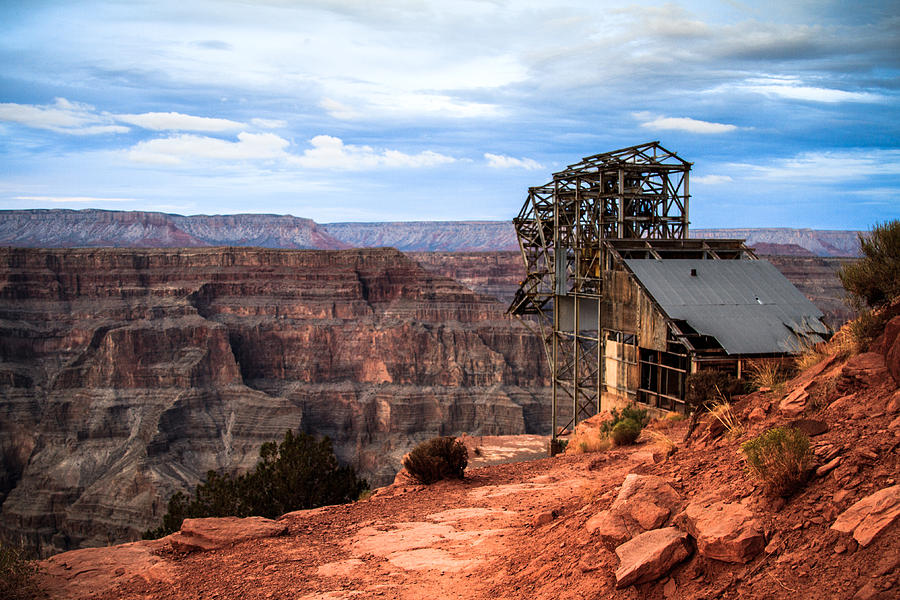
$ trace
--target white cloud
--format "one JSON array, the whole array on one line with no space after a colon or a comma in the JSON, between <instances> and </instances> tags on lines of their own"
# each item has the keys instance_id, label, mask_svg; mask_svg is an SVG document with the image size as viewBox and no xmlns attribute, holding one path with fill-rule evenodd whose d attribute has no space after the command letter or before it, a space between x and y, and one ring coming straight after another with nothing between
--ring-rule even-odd
<instances>
[{"instance_id":1,"label":"white cloud","mask_svg":"<svg viewBox=\"0 0 900 600\"><path fill-rule=\"evenodd\" d=\"M332 117L342 120L351 120L359 117L360 113L346 105L330 98L324 98L320 101L319 105L327 111Z\"/></svg>"},{"instance_id":2,"label":"white cloud","mask_svg":"<svg viewBox=\"0 0 900 600\"><path fill-rule=\"evenodd\" d=\"M288 141L275 134L270 133L256 134L240 132L237 142L208 137L185 134L141 142L128 150L128 159L137 162L156 164L180 164L185 159L209 159L231 161L285 158L285 150L289 145Z\"/></svg>"},{"instance_id":3,"label":"white cloud","mask_svg":"<svg viewBox=\"0 0 900 600\"><path fill-rule=\"evenodd\" d=\"M73 135L92 135L114 133L124 133L129 131L128 127L112 124L108 115L101 115L96 112L93 106L80 103L71 102L63 98L56 98L53 105L33 105L9 103L0 103L0 121L13 122L35 128Z\"/></svg>"},{"instance_id":4,"label":"white cloud","mask_svg":"<svg viewBox=\"0 0 900 600\"><path fill-rule=\"evenodd\" d=\"M409 167L413 168L430 167L455 162L454 158L431 151L424 151L417 154L408 154L394 150L386 150L378 151L369 146L345 145L340 138L326 135L319 135L310 140L312 148L305 150L302 156L291 156L291 162L304 167L319 169L365 170L383 167Z\"/></svg>"},{"instance_id":5,"label":"white cloud","mask_svg":"<svg viewBox=\"0 0 900 600\"><path fill-rule=\"evenodd\" d=\"M642 122L641 126L649 129L660 130L676 130L699 134L715 134L726 133L738 129L736 125L712 122L694 119L687 117L659 117ZM640 119L650 118L642 113L634 115Z\"/></svg>"},{"instance_id":6,"label":"white cloud","mask_svg":"<svg viewBox=\"0 0 900 600\"><path fill-rule=\"evenodd\" d=\"M729 165L730 169L749 171L752 176L772 180L785 180L801 185L825 182L850 181L874 176L879 177L900 175L900 150L857 150L826 152L810 152L798 154L794 157L776 160L769 164L762 165L745 163Z\"/></svg>"},{"instance_id":7,"label":"white cloud","mask_svg":"<svg viewBox=\"0 0 900 600\"><path fill-rule=\"evenodd\" d=\"M171 130L210 132L219 132L235 130L246 127L245 124L226 119L202 117L173 112L150 112L139 114L123 114L115 115L115 119L146 129L158 131Z\"/></svg>"},{"instance_id":8,"label":"white cloud","mask_svg":"<svg viewBox=\"0 0 900 600\"><path fill-rule=\"evenodd\" d=\"M272 119L254 118L250 120L252 124L260 128L267 129L276 129L283 128L287 126L287 121L279 119Z\"/></svg>"},{"instance_id":9,"label":"white cloud","mask_svg":"<svg viewBox=\"0 0 900 600\"><path fill-rule=\"evenodd\" d=\"M455 162L455 158L431 151L410 154L390 149L377 150L369 146L345 145L340 138L321 134L310 140L311 147L299 155L288 152L290 141L272 133L257 134L242 132L237 137L237 141L187 134L178 135L141 142L132 147L127 153L128 158L135 162L164 165L178 165L190 160L209 160L225 162L271 160L313 169L366 170L380 168L415 168L430 167Z\"/></svg>"},{"instance_id":10,"label":"white cloud","mask_svg":"<svg viewBox=\"0 0 900 600\"><path fill-rule=\"evenodd\" d=\"M61 203L88 203L92 204L103 203L121 203L138 202L138 199L130 198L84 197L86 196L18 196L11 199L15 200L40 202Z\"/></svg>"},{"instance_id":11,"label":"white cloud","mask_svg":"<svg viewBox=\"0 0 900 600\"><path fill-rule=\"evenodd\" d=\"M693 183L698 183L710 185L729 183L734 181L732 177L725 175L719 175L711 174L713 175L697 176L691 176L689 180Z\"/></svg>"},{"instance_id":12,"label":"white cloud","mask_svg":"<svg viewBox=\"0 0 900 600\"><path fill-rule=\"evenodd\" d=\"M789 99L827 103L856 102L878 102L883 98L879 95L866 92L852 92L836 89L805 85L799 78L789 77L749 78L740 88L771 96L776 96Z\"/></svg>"},{"instance_id":13,"label":"white cloud","mask_svg":"<svg viewBox=\"0 0 900 600\"><path fill-rule=\"evenodd\" d=\"M488 166L494 168L519 168L529 170L539 170L545 168L541 164L530 158L516 158L503 155L498 155L485 152L484 157L488 162Z\"/></svg>"}]
</instances>

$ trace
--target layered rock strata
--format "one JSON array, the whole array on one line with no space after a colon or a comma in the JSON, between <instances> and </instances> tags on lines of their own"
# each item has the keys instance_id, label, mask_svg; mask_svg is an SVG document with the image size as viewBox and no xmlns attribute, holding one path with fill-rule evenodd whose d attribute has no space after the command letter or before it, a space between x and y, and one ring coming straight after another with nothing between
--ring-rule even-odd
<instances>
[{"instance_id":1,"label":"layered rock strata","mask_svg":"<svg viewBox=\"0 0 900 600\"><path fill-rule=\"evenodd\" d=\"M489 435L544 432L550 410L541 341L504 314L505 306L428 271L395 250L298 251L239 248L167 250L103 249L57 250L1 249L0 259L0 535L22 540L44 553L137 538L142 530L157 524L172 492L191 489L210 469L233 472L254 466L260 445L292 429L331 436L340 459L353 464L374 484L390 482L410 444L440 433Z\"/></svg>"}]
</instances>

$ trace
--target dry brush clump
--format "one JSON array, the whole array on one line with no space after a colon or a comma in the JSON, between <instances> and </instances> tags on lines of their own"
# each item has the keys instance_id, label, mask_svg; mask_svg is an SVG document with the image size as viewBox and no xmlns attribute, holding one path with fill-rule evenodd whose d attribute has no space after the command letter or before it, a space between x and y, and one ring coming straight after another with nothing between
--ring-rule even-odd
<instances>
[{"instance_id":1,"label":"dry brush clump","mask_svg":"<svg viewBox=\"0 0 900 600\"><path fill-rule=\"evenodd\" d=\"M774 389L779 387L793 375L793 370L789 364L782 360L778 359L757 359L748 361L744 367L744 372L751 387L756 390L763 388L767 388Z\"/></svg>"},{"instance_id":2,"label":"dry brush clump","mask_svg":"<svg viewBox=\"0 0 900 600\"><path fill-rule=\"evenodd\" d=\"M749 474L762 483L768 493L774 496L788 497L805 484L812 464L813 456L808 436L800 430L793 428L776 427L768 430L757 437L742 444L741 448L744 454Z\"/></svg>"},{"instance_id":3,"label":"dry brush clump","mask_svg":"<svg viewBox=\"0 0 900 600\"><path fill-rule=\"evenodd\" d=\"M709 412L725 429L727 436L733 440L744 434L744 428L733 408L731 404L723 399L721 399L713 404L710 408Z\"/></svg>"},{"instance_id":4,"label":"dry brush clump","mask_svg":"<svg viewBox=\"0 0 900 600\"><path fill-rule=\"evenodd\" d=\"M11 600L30 597L36 590L33 578L38 574L38 569L34 561L28 560L21 548L11 545L0 540L0 597Z\"/></svg>"},{"instance_id":5,"label":"dry brush clump","mask_svg":"<svg viewBox=\"0 0 900 600\"><path fill-rule=\"evenodd\" d=\"M445 479L462 479L468 462L468 452L464 444L454 437L444 436L430 439L417 445L403 460L403 466L416 481L427 485Z\"/></svg>"}]
</instances>

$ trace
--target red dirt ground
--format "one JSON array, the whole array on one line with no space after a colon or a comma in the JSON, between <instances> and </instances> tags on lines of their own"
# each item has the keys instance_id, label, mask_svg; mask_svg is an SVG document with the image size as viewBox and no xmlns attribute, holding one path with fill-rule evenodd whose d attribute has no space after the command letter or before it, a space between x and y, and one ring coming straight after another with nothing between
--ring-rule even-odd
<instances>
[{"instance_id":1,"label":"red dirt ground","mask_svg":"<svg viewBox=\"0 0 900 600\"><path fill-rule=\"evenodd\" d=\"M649 440L634 447L469 469L465 479L426 486L394 484L365 501L284 515L287 535L249 541L210 551L178 554L164 541L61 554L45 562L41 585L53 598L240 599L342 600L374 598L495 600L505 598L577 599L746 598L900 598L900 523L895 522L863 549L848 535L829 529L836 516L856 501L900 480L900 391L884 367L853 370L836 361L790 383L784 391L747 395L733 405L745 432L737 437L709 435L717 429L703 422L687 444L681 441L686 422L661 431L679 446L668 460L652 462ZM657 581L615 590L617 556L584 530L585 521L611 504L628 472L664 476L687 500L710 496L743 503L754 511L766 531L767 548L748 564L730 564L694 555ZM842 456L840 464L786 501L770 499L744 471L739 445L770 427L790 421L777 410L782 396L811 379L806 417L824 422L829 430L812 438L820 465L833 456Z\"/></svg>"}]
</instances>

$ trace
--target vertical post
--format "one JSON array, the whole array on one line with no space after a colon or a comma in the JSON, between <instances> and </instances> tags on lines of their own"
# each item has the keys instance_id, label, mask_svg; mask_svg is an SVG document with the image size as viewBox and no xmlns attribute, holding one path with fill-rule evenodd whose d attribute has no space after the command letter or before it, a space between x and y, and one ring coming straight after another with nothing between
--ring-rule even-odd
<instances>
[{"instance_id":1,"label":"vertical post","mask_svg":"<svg viewBox=\"0 0 900 600\"><path fill-rule=\"evenodd\" d=\"M620 239L625 237L625 209L624 186L624 171L621 167L618 171L618 197L617 236Z\"/></svg>"}]
</instances>

